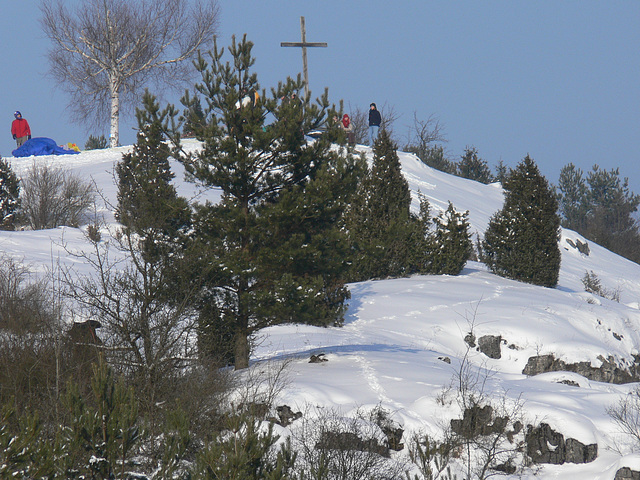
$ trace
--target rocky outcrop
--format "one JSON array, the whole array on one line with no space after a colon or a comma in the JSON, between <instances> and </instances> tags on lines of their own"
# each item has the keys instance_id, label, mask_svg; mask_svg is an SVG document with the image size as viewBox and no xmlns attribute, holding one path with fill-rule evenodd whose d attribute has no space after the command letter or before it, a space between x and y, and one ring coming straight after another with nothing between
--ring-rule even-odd
<instances>
[{"instance_id":1,"label":"rocky outcrop","mask_svg":"<svg viewBox=\"0 0 640 480\"><path fill-rule=\"evenodd\" d=\"M501 359L501 345L503 341L501 336L487 335L478 338L476 344L476 338L473 333L469 333L465 336L464 340L470 348L475 348L489 357L495 359Z\"/></svg>"},{"instance_id":2,"label":"rocky outcrop","mask_svg":"<svg viewBox=\"0 0 640 480\"><path fill-rule=\"evenodd\" d=\"M592 444L586 445L575 439L571 438L565 439L561 433L554 431L547 423L542 423L536 427L529 426L525 438L527 454L534 463L562 464L567 463L589 463L596 459L598 451L597 444Z\"/></svg>"},{"instance_id":3,"label":"rocky outcrop","mask_svg":"<svg viewBox=\"0 0 640 480\"><path fill-rule=\"evenodd\" d=\"M586 256L589 256L590 252L590 250L589 246L587 242L582 242L578 239L576 239L575 243L574 241L568 238L567 238L565 242L573 248L576 249L582 254Z\"/></svg>"},{"instance_id":4,"label":"rocky outcrop","mask_svg":"<svg viewBox=\"0 0 640 480\"><path fill-rule=\"evenodd\" d=\"M501 349L502 337L498 335L499 336L490 335L486 335L478 338L478 349L490 358L495 359L501 359Z\"/></svg>"},{"instance_id":5,"label":"rocky outcrop","mask_svg":"<svg viewBox=\"0 0 640 480\"><path fill-rule=\"evenodd\" d=\"M640 480L640 472L633 470L628 467L623 467L618 470L615 475L614 480Z\"/></svg>"},{"instance_id":6,"label":"rocky outcrop","mask_svg":"<svg viewBox=\"0 0 640 480\"><path fill-rule=\"evenodd\" d=\"M555 358L553 354L530 357L522 373L531 376L543 373L558 371L564 371L573 372L583 376L590 380L616 384L621 384L640 381L640 367L636 359L632 367L628 368L621 368L611 356L606 359L601 356L597 358L602 362L601 367L593 367L590 362L567 363L562 360Z\"/></svg>"}]
</instances>

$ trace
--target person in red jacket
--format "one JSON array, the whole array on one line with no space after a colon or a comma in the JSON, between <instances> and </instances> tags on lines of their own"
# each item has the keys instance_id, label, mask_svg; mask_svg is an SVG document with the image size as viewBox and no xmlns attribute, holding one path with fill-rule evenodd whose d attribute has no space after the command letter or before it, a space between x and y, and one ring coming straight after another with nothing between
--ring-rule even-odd
<instances>
[{"instance_id":1,"label":"person in red jacket","mask_svg":"<svg viewBox=\"0 0 640 480\"><path fill-rule=\"evenodd\" d=\"M22 118L22 115L20 111L16 111L14 114L15 120L12 122L11 131L14 140L16 140L18 147L22 146L28 139L31 139L31 131L28 123L26 119Z\"/></svg>"}]
</instances>

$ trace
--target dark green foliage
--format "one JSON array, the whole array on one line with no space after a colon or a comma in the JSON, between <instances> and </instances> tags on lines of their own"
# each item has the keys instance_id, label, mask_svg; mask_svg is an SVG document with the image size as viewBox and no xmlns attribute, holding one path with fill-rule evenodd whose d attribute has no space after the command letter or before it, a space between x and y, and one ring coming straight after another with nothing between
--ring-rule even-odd
<instances>
[{"instance_id":1,"label":"dark green foliage","mask_svg":"<svg viewBox=\"0 0 640 480\"><path fill-rule=\"evenodd\" d=\"M273 433L273 424L270 424L266 432L260 429L260 421L250 416L243 414L230 414L224 430L218 434L214 441L207 444L198 455L196 461L192 478L196 480L240 479L245 480L284 480L297 478L295 473L294 466L296 455L292 450L289 442L283 443L278 450L275 445L279 437Z\"/></svg>"},{"instance_id":2,"label":"dark green foliage","mask_svg":"<svg viewBox=\"0 0 640 480\"><path fill-rule=\"evenodd\" d=\"M104 149L108 148L108 142L104 135L96 136L90 135L88 139L85 144L85 150Z\"/></svg>"},{"instance_id":3,"label":"dark green foliage","mask_svg":"<svg viewBox=\"0 0 640 480\"><path fill-rule=\"evenodd\" d=\"M408 275L419 269L411 260L420 255L419 250L424 248L424 239L417 231L425 232L422 226L410 213L411 196L408 183L402 174L400 163L395 146L386 131L382 130L375 144L373 166L361 183L348 215L347 224L355 255L349 277L350 281L360 281L369 279Z\"/></svg>"},{"instance_id":4,"label":"dark green foliage","mask_svg":"<svg viewBox=\"0 0 640 480\"><path fill-rule=\"evenodd\" d=\"M483 250L482 259L494 273L505 277L552 288L557 284L560 265L560 252L558 247L560 219L557 213L557 201L546 180L540 173L534 162L528 155L507 177L503 186L505 190L505 200L503 208L492 217L482 243Z\"/></svg>"},{"instance_id":5,"label":"dark green foliage","mask_svg":"<svg viewBox=\"0 0 640 480\"><path fill-rule=\"evenodd\" d=\"M434 219L435 227L435 231L433 235L431 261L429 273L455 275L459 274L463 269L473 250L473 246L470 237L469 230L468 211L464 213L457 212L450 202L447 210Z\"/></svg>"},{"instance_id":6,"label":"dark green foliage","mask_svg":"<svg viewBox=\"0 0 640 480\"><path fill-rule=\"evenodd\" d=\"M457 170L456 164L450 160L445 156L444 148L440 145L435 145L433 146L426 146L421 148L414 146L407 146L406 151L410 153L415 153L422 162L431 167L444 172L447 173L455 174Z\"/></svg>"},{"instance_id":7,"label":"dark green foliage","mask_svg":"<svg viewBox=\"0 0 640 480\"><path fill-rule=\"evenodd\" d=\"M327 92L313 105L308 98L293 97L302 89L302 81L289 79L272 90L270 96L259 86L256 74L251 72L254 61L251 52L253 45L244 38L239 43L234 39L229 50L233 62L222 62L224 51L216 47L206 60L202 55L196 64L203 81L195 86L196 94L187 92L182 101L186 108L184 115L197 138L204 142L204 150L188 155L176 148L175 154L185 166L191 178L222 191L224 199L217 205L197 205L190 248L192 256L202 261L200 271L206 275L205 286L201 289L200 316L200 345L208 355L222 346L222 356L233 361L237 369L248 366L251 337L261 328L283 322L302 322L328 326L341 321L348 292L340 281L345 266L340 252L345 250L346 239L338 224L358 171L355 161L331 151L331 144L339 133L331 131L313 143L307 143L305 133L322 125L337 113L329 104ZM245 105L241 99L250 92L260 92L259 100ZM201 108L203 113L193 122L194 114Z\"/></svg>"},{"instance_id":8,"label":"dark green foliage","mask_svg":"<svg viewBox=\"0 0 640 480\"><path fill-rule=\"evenodd\" d=\"M59 468L64 464L66 478L88 478L104 480L115 478L125 478L124 473L131 470L134 463L134 456L138 451L141 439L141 428L139 424L137 407L133 390L126 387L122 381L115 379L112 370L103 363L94 365L94 376L92 382L92 397L86 398L71 384L65 402L70 414L70 423L67 428L63 429L61 441L67 453Z\"/></svg>"},{"instance_id":9,"label":"dark green foliage","mask_svg":"<svg viewBox=\"0 0 640 480\"><path fill-rule=\"evenodd\" d=\"M118 179L118 205L115 217L128 230L141 236L145 253L153 257L174 248L171 243L189 223L189 212L186 200L178 197L175 188L171 182L174 177L169 164L170 149L165 140L163 132L167 129L167 124L172 112L170 107L161 112L154 97L146 91L143 100L145 109L138 109L136 115L138 119L139 130L136 143L131 153L126 153L116 167L116 172Z\"/></svg>"},{"instance_id":10,"label":"dark green foliage","mask_svg":"<svg viewBox=\"0 0 640 480\"><path fill-rule=\"evenodd\" d=\"M587 176L588 191L588 214L585 229L583 234L588 238L601 245L625 256L637 262L640 262L640 234L637 222L633 217L640 204L640 196L630 191L628 184L628 179L620 179L618 169L613 169L609 171L601 170L596 164Z\"/></svg>"},{"instance_id":11,"label":"dark green foliage","mask_svg":"<svg viewBox=\"0 0 640 480\"><path fill-rule=\"evenodd\" d=\"M55 472L54 447L42 436L43 426L36 416L30 415L16 416L14 411L8 406L4 406L0 411L0 479L25 478L54 478Z\"/></svg>"},{"instance_id":12,"label":"dark green foliage","mask_svg":"<svg viewBox=\"0 0 640 480\"><path fill-rule=\"evenodd\" d=\"M586 225L588 206L588 189L581 170L571 163L562 168L560 173L558 187L559 210L562 220L562 225L567 228L580 232L584 232Z\"/></svg>"},{"instance_id":13,"label":"dark green foliage","mask_svg":"<svg viewBox=\"0 0 640 480\"><path fill-rule=\"evenodd\" d=\"M485 184L489 184L495 180L486 161L478 157L478 153L476 147L466 147L460 161L457 165L457 172L458 176L480 182Z\"/></svg>"},{"instance_id":14,"label":"dark green foliage","mask_svg":"<svg viewBox=\"0 0 640 480\"><path fill-rule=\"evenodd\" d=\"M12 171L11 166L8 162L0 157L0 229L5 230L13 230L16 219L16 214L20 205L20 185L16 174Z\"/></svg>"},{"instance_id":15,"label":"dark green foliage","mask_svg":"<svg viewBox=\"0 0 640 480\"><path fill-rule=\"evenodd\" d=\"M620 179L618 168L608 171L600 169L596 164L584 179L583 172L571 163L562 169L559 180L558 195L560 210L564 226L574 230L600 245L636 262L640 261L640 232L637 222L633 216L640 204L640 197L629 190L628 179Z\"/></svg>"},{"instance_id":16,"label":"dark green foliage","mask_svg":"<svg viewBox=\"0 0 640 480\"><path fill-rule=\"evenodd\" d=\"M501 185L505 183L504 182L507 176L508 172L508 168L501 159L496 166L496 168L495 181L499 182Z\"/></svg>"}]
</instances>

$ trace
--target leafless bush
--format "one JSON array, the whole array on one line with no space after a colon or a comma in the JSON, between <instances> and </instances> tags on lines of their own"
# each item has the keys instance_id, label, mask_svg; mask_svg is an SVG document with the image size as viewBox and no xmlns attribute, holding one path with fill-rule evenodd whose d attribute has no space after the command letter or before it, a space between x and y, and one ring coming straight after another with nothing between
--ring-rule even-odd
<instances>
[{"instance_id":1,"label":"leafless bush","mask_svg":"<svg viewBox=\"0 0 640 480\"><path fill-rule=\"evenodd\" d=\"M618 400L616 404L612 405L607 408L607 413L612 420L616 423L620 430L631 442L624 446L618 445L617 447L620 453L628 453L628 450L635 452L640 451L640 388L636 388Z\"/></svg>"},{"instance_id":2,"label":"leafless bush","mask_svg":"<svg viewBox=\"0 0 640 480\"><path fill-rule=\"evenodd\" d=\"M83 318L97 320L102 324L103 350L106 360L115 371L123 375L134 388L141 403L141 412L151 415L157 412L157 405L175 398L185 371L199 364L195 340L195 314L193 308L193 292L189 285L183 285L174 277L175 272L166 261L151 258L144 254L140 238L129 231L118 231L113 233L111 242L93 241L87 236L92 248L80 252L72 251L67 252L88 265L93 272L86 275L78 275L73 269L63 272L67 295ZM180 296L174 294L169 289L180 291Z\"/></svg>"},{"instance_id":3,"label":"leafless bush","mask_svg":"<svg viewBox=\"0 0 640 480\"><path fill-rule=\"evenodd\" d=\"M43 280L32 277L27 267L9 256L0 255L0 329L17 334L28 332L38 333L42 331L51 323L53 315L50 299L46 290L46 285Z\"/></svg>"},{"instance_id":4,"label":"leafless bush","mask_svg":"<svg viewBox=\"0 0 640 480\"><path fill-rule=\"evenodd\" d=\"M32 276L28 268L8 256L0 256L0 403L12 402L14 410L19 414L27 411L38 412L41 419L51 418L53 407L64 382L62 378L63 362L61 362L60 339L63 333L58 310L52 298L46 281Z\"/></svg>"},{"instance_id":5,"label":"leafless bush","mask_svg":"<svg viewBox=\"0 0 640 480\"><path fill-rule=\"evenodd\" d=\"M468 329L464 339L465 351L455 372L450 386L446 388L442 398L443 403L453 396L452 404L457 404L461 413L461 418L451 420L448 425L443 426L443 441L434 452L441 456L438 460L458 464L463 471L464 478L471 479L484 480L495 475L520 474L528 467L529 460L524 453L524 428L523 403L520 398L510 399L505 392L497 395L489 390L492 372L472 362L473 345L476 334L475 330L480 302L471 311L464 313ZM447 464L439 463L436 471L440 476ZM448 478L435 476L432 478Z\"/></svg>"},{"instance_id":6,"label":"leafless bush","mask_svg":"<svg viewBox=\"0 0 640 480\"><path fill-rule=\"evenodd\" d=\"M379 427L366 412L358 411L355 415L346 417L333 409L318 408L304 413L302 419L294 423L291 428L293 449L298 452L298 471L304 472L305 478L316 480L322 479L331 480L367 480L373 478L383 480L400 479L404 474L407 464L401 460L391 458L386 437Z\"/></svg>"},{"instance_id":7,"label":"leafless bush","mask_svg":"<svg viewBox=\"0 0 640 480\"><path fill-rule=\"evenodd\" d=\"M44 164L39 164L35 162L22 180L22 188L21 221L35 230L53 228L64 225L77 227L82 224L89 209L93 205L95 198L93 186L79 177L64 169Z\"/></svg>"}]
</instances>

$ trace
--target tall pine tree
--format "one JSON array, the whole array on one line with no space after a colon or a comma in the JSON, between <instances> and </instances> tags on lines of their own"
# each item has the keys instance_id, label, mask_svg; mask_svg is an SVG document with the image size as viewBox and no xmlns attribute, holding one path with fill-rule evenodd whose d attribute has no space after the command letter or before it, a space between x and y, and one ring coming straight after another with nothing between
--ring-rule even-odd
<instances>
[{"instance_id":1,"label":"tall pine tree","mask_svg":"<svg viewBox=\"0 0 640 480\"><path fill-rule=\"evenodd\" d=\"M557 200L546 179L542 176L533 160L528 155L515 169L510 171L504 183L505 199L503 208L492 217L482 242L483 260L493 272L499 275L521 281L549 287L553 287L557 284L561 257L558 245L560 230L560 219L557 212Z\"/></svg>"},{"instance_id":2,"label":"tall pine tree","mask_svg":"<svg viewBox=\"0 0 640 480\"><path fill-rule=\"evenodd\" d=\"M456 211L453 205L449 202L448 208L433 220L435 224L435 230L432 235L430 262L429 273L440 274L456 275L460 273L464 267L472 252L473 246L470 237L469 230L468 211L461 213Z\"/></svg>"},{"instance_id":3,"label":"tall pine tree","mask_svg":"<svg viewBox=\"0 0 640 480\"><path fill-rule=\"evenodd\" d=\"M559 212L561 216L563 226L578 232L584 232L588 213L588 189L584 179L582 170L571 163L562 168L560 173L558 187Z\"/></svg>"},{"instance_id":4,"label":"tall pine tree","mask_svg":"<svg viewBox=\"0 0 640 480\"><path fill-rule=\"evenodd\" d=\"M186 200L179 197L172 183L174 176L169 163L170 150L163 132L169 128L168 122L172 116L171 107L161 111L155 97L147 91L143 98L144 109L137 109L138 130L137 139L132 152L124 154L121 162L116 165L116 172L118 183L116 218L125 228L126 233L139 235L142 242L142 248L149 260L157 260L174 248L173 244L176 238L189 224L189 209Z\"/></svg>"},{"instance_id":5,"label":"tall pine tree","mask_svg":"<svg viewBox=\"0 0 640 480\"><path fill-rule=\"evenodd\" d=\"M252 44L245 37L240 42L233 39L229 50L231 61L223 62L224 51L216 45L207 58L201 56L196 64L203 80L183 97L187 119L198 105L202 105L203 121L190 123L196 137L204 143L202 151L189 154L177 148L176 153L193 179L222 191L222 202L196 206L192 247L207 273L206 285L201 291L200 344L206 353L215 353L216 348L227 348L221 353L239 369L248 366L252 338L260 328L284 322L302 322L328 326L342 321L348 292L341 280L346 264L340 253L346 247L344 234L337 226L345 207L358 170L355 162L331 150L331 143L339 133L329 130L327 135L313 142L306 142L305 134L338 114L329 104L327 92L312 105L310 98L297 97L303 86L301 80L288 79L272 89L270 97L260 87L253 67ZM249 92L261 92L249 102L242 101Z\"/></svg>"},{"instance_id":6,"label":"tall pine tree","mask_svg":"<svg viewBox=\"0 0 640 480\"><path fill-rule=\"evenodd\" d=\"M480 158L479 158L477 150L475 147L466 147L460 161L457 166L457 172L459 176L486 184L493 182L494 178L486 161Z\"/></svg>"},{"instance_id":7,"label":"tall pine tree","mask_svg":"<svg viewBox=\"0 0 640 480\"><path fill-rule=\"evenodd\" d=\"M415 251L425 248L424 235L416 234L417 230L424 233L422 226L410 212L411 196L408 183L401 171L401 167L396 147L386 131L382 130L374 146L373 164L361 184L347 217L347 226L355 254L349 278L352 282L376 278L395 277L415 273L419 267L412 262L421 255Z\"/></svg>"}]
</instances>

